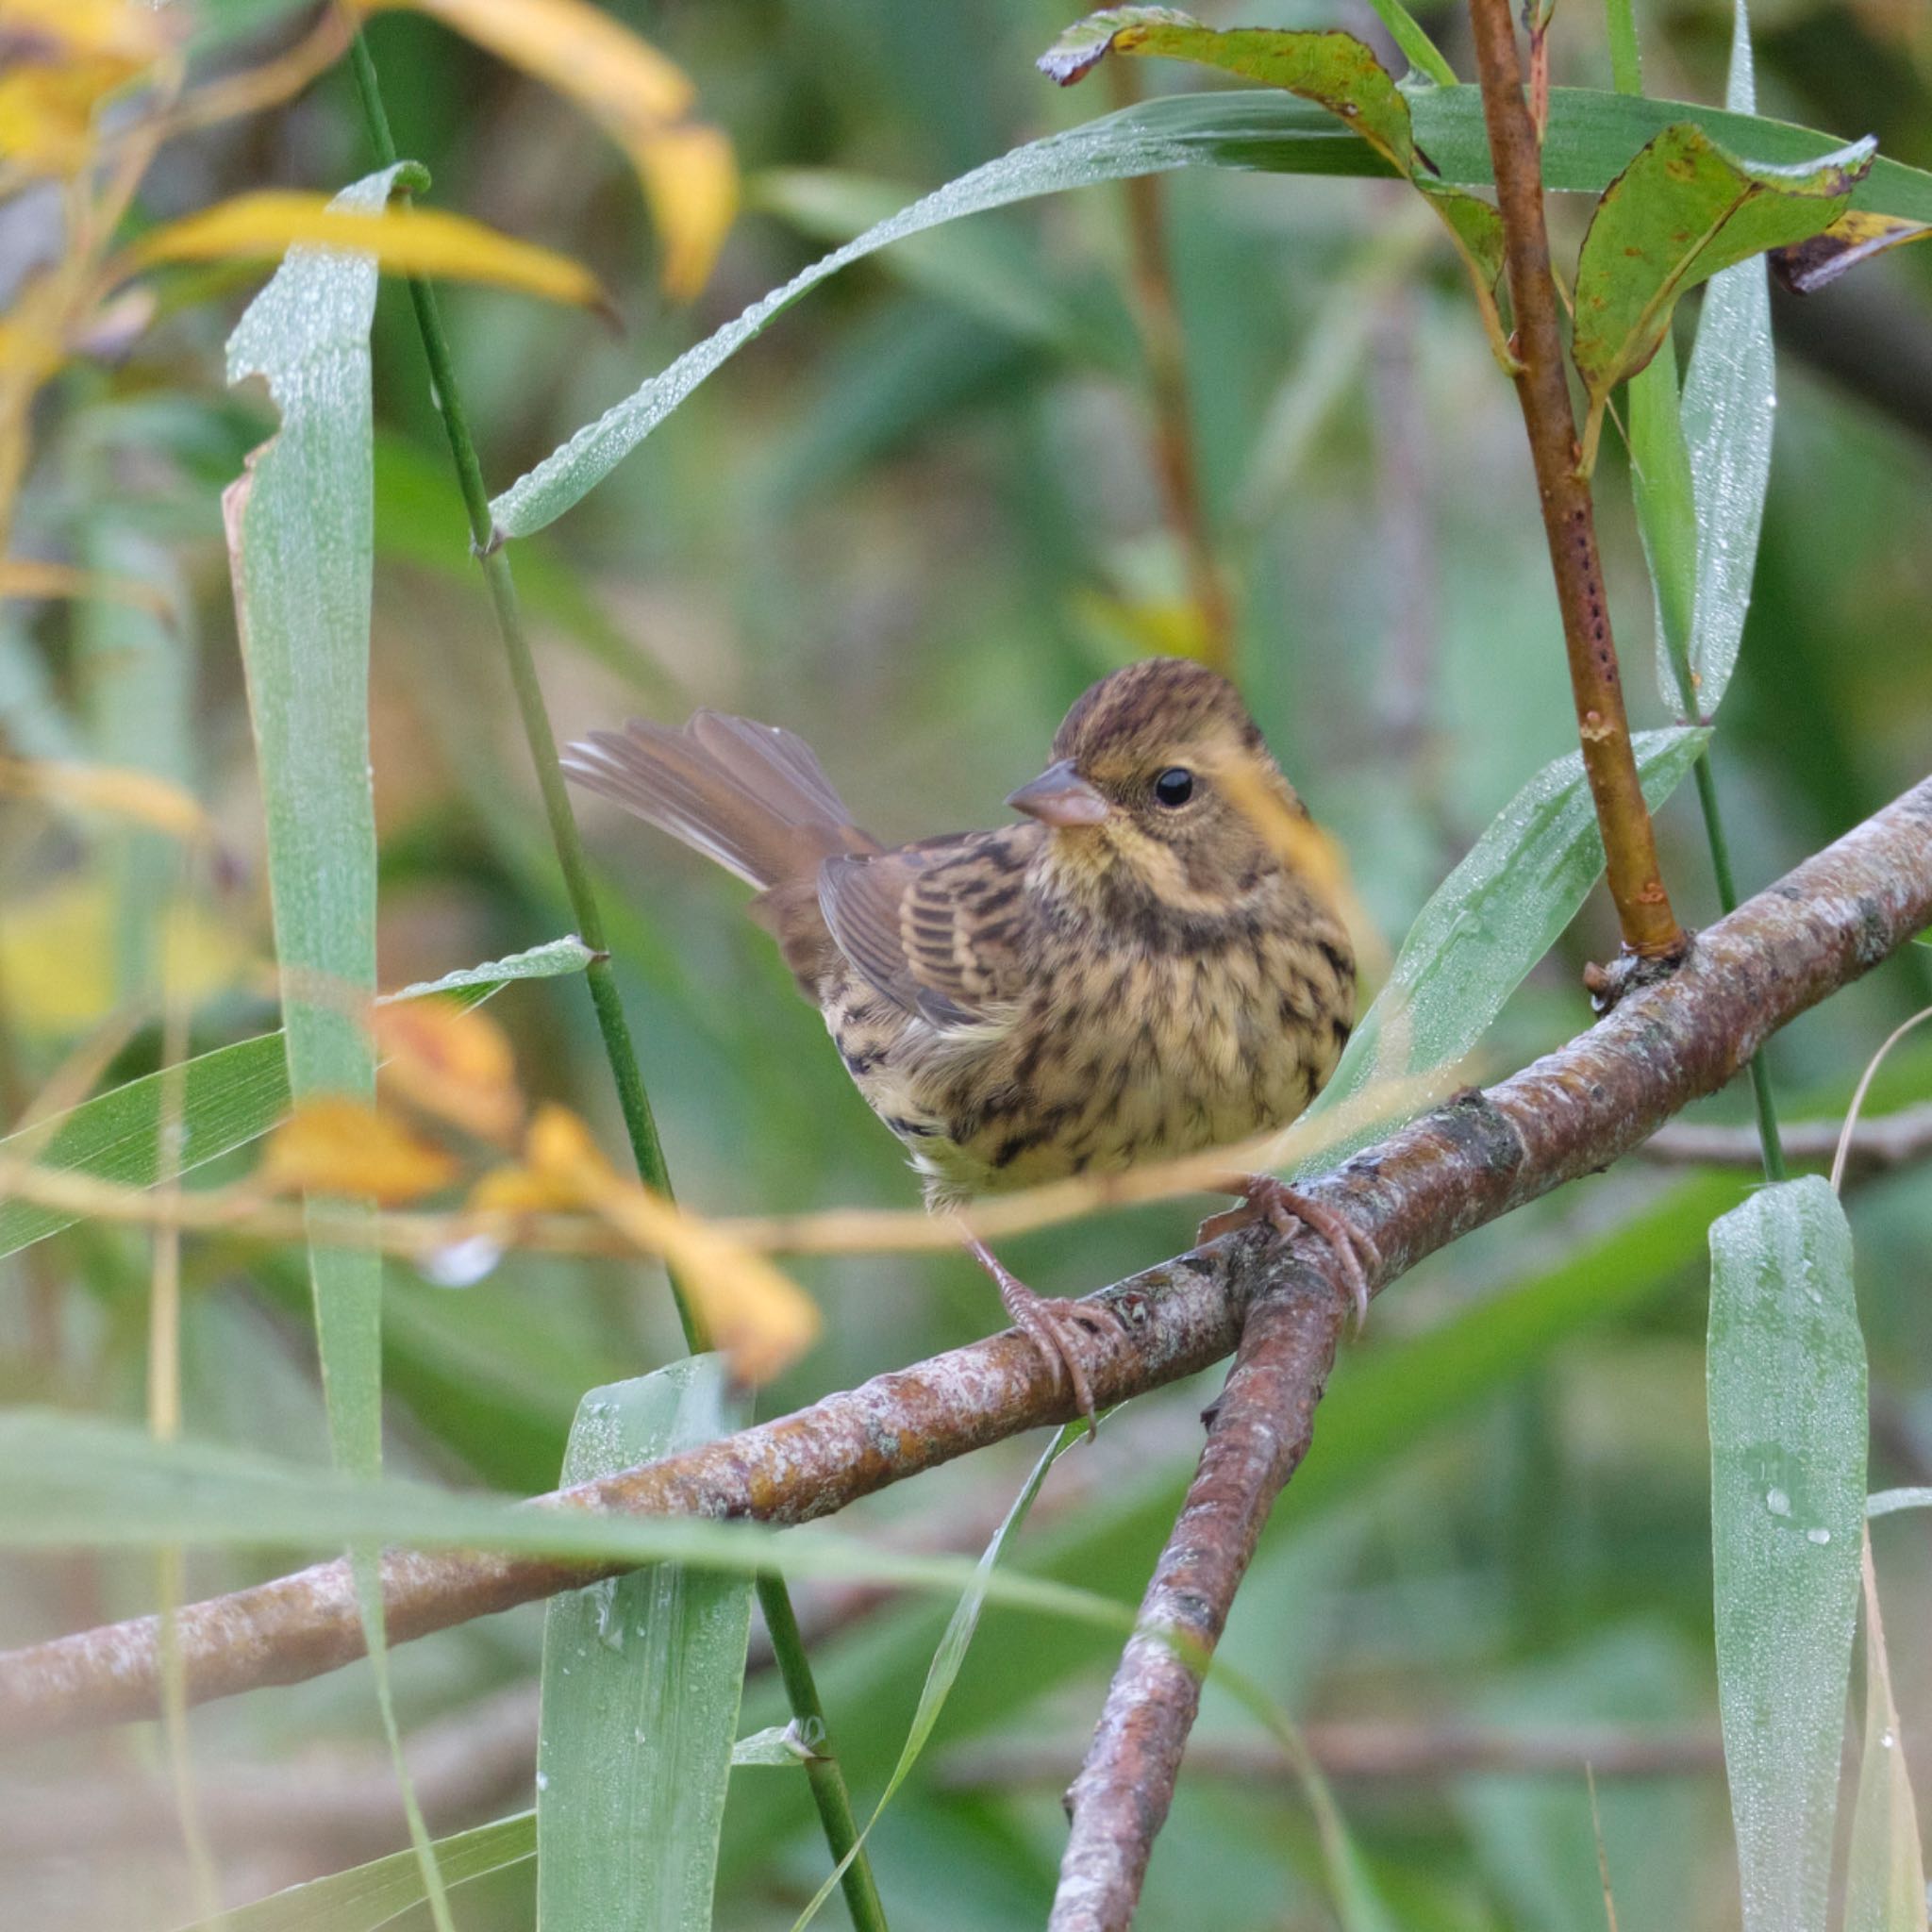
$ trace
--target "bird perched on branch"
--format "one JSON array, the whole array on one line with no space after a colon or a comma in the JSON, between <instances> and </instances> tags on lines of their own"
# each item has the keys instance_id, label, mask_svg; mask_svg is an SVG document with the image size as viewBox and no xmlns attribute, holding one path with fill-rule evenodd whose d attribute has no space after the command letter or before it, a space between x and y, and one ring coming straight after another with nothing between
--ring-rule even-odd
<instances>
[{"instance_id":1,"label":"bird perched on branch","mask_svg":"<svg viewBox=\"0 0 1932 1932\"><path fill-rule=\"evenodd\" d=\"M1293 1120L1331 1074L1351 1027L1356 973L1345 927L1281 826L1307 828L1307 815L1231 684L1192 660L1156 657L1109 675L1076 700L1055 738L1047 769L1007 799L1026 823L886 848L858 826L805 741L782 728L700 709L680 731L640 721L569 747L564 770L757 887L752 914L774 934L805 995L816 1004L862 1096L908 1149L933 1209L951 1209L974 1195L1229 1145ZM1006 1308L1091 1416L1092 1399L1070 1325L1105 1319L1084 1304L1039 1298L970 1235L967 1243L998 1284ZM1329 1242L1360 1312L1374 1252L1341 1219L1265 1175L1230 1179L1244 1205L1204 1224L1203 1238L1257 1218L1306 1221Z\"/></svg>"}]
</instances>

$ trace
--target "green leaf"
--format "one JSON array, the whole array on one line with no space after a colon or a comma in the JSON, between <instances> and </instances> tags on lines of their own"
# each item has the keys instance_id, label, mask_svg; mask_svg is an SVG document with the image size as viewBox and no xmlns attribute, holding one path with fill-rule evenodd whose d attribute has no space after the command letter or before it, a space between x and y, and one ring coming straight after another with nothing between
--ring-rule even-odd
<instances>
[{"instance_id":1,"label":"green leaf","mask_svg":"<svg viewBox=\"0 0 1932 1932\"><path fill-rule=\"evenodd\" d=\"M286 1889L189 1928L189 1932L375 1932L425 1899L420 1864L411 1849ZM442 1878L451 1888L529 1860L536 1853L536 1813L526 1810L434 1841Z\"/></svg>"},{"instance_id":2,"label":"green leaf","mask_svg":"<svg viewBox=\"0 0 1932 1932\"><path fill-rule=\"evenodd\" d=\"M1846 208L1853 188L1868 170L1876 145L1870 138L1821 159L1794 166L1744 161L1728 153L1689 122L1659 133L1605 191L1585 237L1576 275L1573 356L1590 400L1580 460L1591 464L1604 413L1614 387L1647 365L1665 335L1678 296L1726 267L1820 231Z\"/></svg>"},{"instance_id":3,"label":"green leaf","mask_svg":"<svg viewBox=\"0 0 1932 1932\"><path fill-rule=\"evenodd\" d=\"M659 1565L551 1598L545 1613L538 1772L538 1923L541 1932L596 1926L603 1932L708 1932L719 1841L739 1711L750 1620L752 1583L747 1576ZM648 1375L588 1391L579 1407L563 1467L563 1482L574 1483L715 1439L732 1425L732 1402L723 1357L708 1355L675 1362Z\"/></svg>"},{"instance_id":4,"label":"green leaf","mask_svg":"<svg viewBox=\"0 0 1932 1932\"><path fill-rule=\"evenodd\" d=\"M777 1767L797 1769L812 1759L817 1740L808 1743L802 1736L798 1720L786 1724L769 1726L741 1740L733 1746L730 1756L731 1767Z\"/></svg>"},{"instance_id":5,"label":"green leaf","mask_svg":"<svg viewBox=\"0 0 1932 1932\"><path fill-rule=\"evenodd\" d=\"M1090 1432L1085 1420L1065 1425L1043 1451L981 1557L974 1576L950 1618L929 1667L904 1746L871 1818L850 1850L842 1857L794 1923L792 1932L803 1932L825 1903L920 1757L936 1726L974 1636L992 1575L1012 1538L1024 1524L1052 1467L1061 1454Z\"/></svg>"},{"instance_id":6,"label":"green leaf","mask_svg":"<svg viewBox=\"0 0 1932 1932\"><path fill-rule=\"evenodd\" d=\"M1720 1707L1738 1847L1744 1932L1824 1932L1865 1500L1866 1362L1854 1297L1850 1226L1827 1183L1815 1175L1765 1188L1712 1225L1708 1376L1716 1629Z\"/></svg>"},{"instance_id":7,"label":"green leaf","mask_svg":"<svg viewBox=\"0 0 1932 1932\"><path fill-rule=\"evenodd\" d=\"M1503 229L1495 208L1441 178L1414 140L1408 103L1370 48L1350 34L1335 31L1296 32L1272 28L1212 29L1171 8L1146 6L1096 12L1069 29L1037 65L1063 87L1080 79L1111 49L1119 53L1180 58L1227 71L1306 99L1334 114L1395 172L1420 190L1447 229L1467 268L1487 325L1499 346L1504 339L1492 294L1503 267Z\"/></svg>"},{"instance_id":8,"label":"green leaf","mask_svg":"<svg viewBox=\"0 0 1932 1932\"><path fill-rule=\"evenodd\" d=\"M197 1546L294 1549L372 1543L640 1564L671 1561L748 1575L765 1571L956 1593L981 1581L988 1600L1074 1619L1114 1632L1132 1629L1131 1609L1090 1591L1006 1571L982 1578L976 1565L959 1557L911 1555L817 1529L808 1537L787 1536L756 1523L723 1523L686 1517L621 1516L527 1504L512 1497L449 1491L395 1478L373 1480L198 1442L158 1443L139 1428L44 1409L0 1410L0 1463L9 1474L0 1491L0 1547L33 1548Z\"/></svg>"},{"instance_id":9,"label":"green leaf","mask_svg":"<svg viewBox=\"0 0 1932 1932\"><path fill-rule=\"evenodd\" d=\"M1335 1074L1307 1112L1311 1118L1386 1081L1405 1081L1453 1066L1473 1049L1509 996L1574 918L1604 867L1601 837L1578 752L1554 761L1519 791L1427 903L1406 937L1386 983L1352 1036ZM1645 797L1654 809L1666 799L1708 741L1706 730L1678 727L1636 735L1633 743ZM1371 1124L1317 1157L1324 1169L1388 1129Z\"/></svg>"},{"instance_id":10,"label":"green leaf","mask_svg":"<svg viewBox=\"0 0 1932 1932\"><path fill-rule=\"evenodd\" d=\"M1843 1932L1926 1932L1928 1923L1926 1884L1915 1800L1895 1700L1868 1534L1864 1544L1861 1566L1866 1622L1866 1691L1863 1742L1846 1871Z\"/></svg>"},{"instance_id":11,"label":"green leaf","mask_svg":"<svg viewBox=\"0 0 1932 1932\"><path fill-rule=\"evenodd\" d=\"M368 673L373 561L373 432L369 344L378 274L373 255L297 246L243 314L227 343L228 381L266 376L282 421L222 500L267 826L268 874L282 997L289 1089L295 1101L325 1091L375 1100L375 1053L354 1008L375 989L376 852L368 711ZM381 1257L374 1251L309 1244L309 1271L330 1442L337 1466L367 1476L381 1470ZM378 1550L365 1545L350 1550L381 1719L438 1931L454 1932L433 1853L403 1757L387 1668ZM380 213L408 164L396 164L357 182L329 206L355 213Z\"/></svg>"},{"instance_id":12,"label":"green leaf","mask_svg":"<svg viewBox=\"0 0 1932 1932\"><path fill-rule=\"evenodd\" d=\"M277 1031L211 1051L187 1061L178 1127L181 1172L192 1171L269 1132L289 1110L290 1090L284 1034ZM158 1073L124 1084L48 1122L0 1141L0 1159L30 1157L42 1164L128 1187L150 1187L158 1177L157 1135L163 1080ZM507 982L579 971L591 956L573 937L388 995L385 1000L458 991L481 999ZM20 1200L0 1201L0 1258L72 1224L75 1214Z\"/></svg>"},{"instance_id":13,"label":"green leaf","mask_svg":"<svg viewBox=\"0 0 1932 1932\"><path fill-rule=\"evenodd\" d=\"M1735 667L1750 597L1769 478L1775 408L1775 373L1765 263L1750 259L1719 272L1707 285L1680 405L1674 351L1667 329L1656 358L1628 384L1634 498L1657 595L1657 676L1665 703L1691 720L1713 718ZM1756 105L1747 9L1740 0L1735 12L1726 107L1746 113Z\"/></svg>"}]
</instances>

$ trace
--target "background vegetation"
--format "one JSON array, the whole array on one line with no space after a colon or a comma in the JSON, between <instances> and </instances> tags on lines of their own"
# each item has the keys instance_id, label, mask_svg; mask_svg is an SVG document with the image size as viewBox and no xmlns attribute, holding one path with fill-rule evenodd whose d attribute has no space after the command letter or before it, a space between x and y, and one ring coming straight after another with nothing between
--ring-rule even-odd
<instances>
[{"instance_id":1,"label":"background vegetation","mask_svg":"<svg viewBox=\"0 0 1932 1932\"><path fill-rule=\"evenodd\" d=\"M1404 1926L1564 1928L1602 1922L1590 1797L1574 1766L1613 1726L1637 1773L1601 1783L1602 1844L1623 1927L1731 1924L1738 1880L1717 1739L1703 1365L1707 1223L1745 1184L1628 1165L1461 1243L1403 1282L1341 1363L1309 1468L1279 1507L1224 1648L1328 1749L1358 1848ZM812 741L865 824L907 838L993 821L1079 689L1130 654L1202 644L1184 549L1161 499L1124 191L1105 186L983 217L861 264L777 323L569 518L514 551L558 733L708 704L787 724ZM1202 500L1234 601L1237 673L1283 763L1344 847L1371 925L1392 947L1442 875L1524 780L1573 743L1553 600L1520 426L1455 266L1401 185L1197 173L1159 183ZM429 167L436 203L579 258L615 296L624 329L506 291L451 290L443 311L487 478L499 490L609 402L874 215L1106 102L1057 93L1030 64L1065 21L1034 0L618 2L609 7L681 64L745 171L746 208L694 303L666 304L654 229L626 157L558 94L413 13L370 26L400 149ZM10 549L151 586L166 619L109 599L13 596L0 608L0 728L11 752L164 773L206 805L233 860L196 883L183 982L197 1050L275 1024L260 793L237 649L219 495L276 421L258 391L224 386L222 345L259 273L219 265L158 282L159 311L121 354L75 358L42 395ZM1716 762L1740 881L1750 891L1923 775L1932 720L1930 264L1908 249L1777 315L1779 419L1757 589ZM402 284L376 305L374 743L384 988L533 946L571 928ZM682 1200L721 1213L908 1202L911 1184L729 880L584 800L614 962ZM555 1486L577 1398L682 1350L656 1270L524 1257L461 1291L387 1266L382 1324L391 1469L522 1492ZM991 1607L926 1753L872 1844L895 1927L998 1928L1040 1924L1063 1835L1058 1804L1119 1644L1112 1634ZM124 944L165 874L151 837L30 801L0 819L0 963L8 1118L125 1014L105 1085L159 1063L158 982ZM404 1842L366 1667L197 1713L192 1746L222 1894L234 1903ZM171 1925L199 1908L150 1735L137 1730L22 1755L0 1765L0 1898L38 1927ZM1316 1833L1295 1782L1214 1687L1148 1884L1144 1924L1218 1929L1327 1924ZM192 1437L327 1459L307 1286L295 1253L200 1239L181 1264L181 1411ZM146 1412L150 1238L92 1224L0 1262L0 1395L134 1419ZM397 1651L390 1671L432 1826L447 1832L527 1803L541 1615L525 1609ZM1932 167L1932 26L1910 2L1779 0L1755 20L1760 109ZM1196 1452L1212 1378L1144 1401L1054 1472L1024 1536L1025 1566L1136 1602ZM1852 1205L1874 1424L1871 1488L1928 1480L1932 1195L1912 1169L1862 1185ZM767 1413L988 1331L994 1300L965 1259L908 1255L795 1266L825 1314L824 1339L760 1400ZM135 228L263 186L333 191L375 166L342 62L291 101L171 142L143 180ZM897 1754L946 1608L843 1588L799 1591L847 1775L868 1809ZM785 1926L826 1869L802 1777L756 1768L734 1776L717 1924ZM1788 1118L1839 1108L1878 1040L1932 994L1932 954L1916 949L1780 1037L1770 1058ZM568 975L498 995L525 1087L623 1139L584 989ZM1013 1444L879 1497L847 1524L908 1547L978 1552L1038 1452ZM15 1642L152 1607L152 1563L97 1554L11 1559L0 1576L0 1637ZM1185 1246L1200 1205L1179 1202L1025 1237L1006 1258L1042 1291L1080 1291ZM1919 1516L1875 1530L1907 1753L1927 1749L1932 1570ZM1587 1022L1577 971L1615 942L1594 902L1483 1042L1479 1069L1516 1067ZM1645 673L1650 592L1611 432L1598 498L1636 724L1669 722ZM1731 10L1687 3L1641 18L1651 92L1721 99ZM0 209L0 266L18 288L61 243L59 190L40 184ZM1688 923L1715 916L1701 827L1688 790L1660 818L1667 878ZM1557 83L1609 84L1601 21L1580 5L1552 29ZM456 1894L466 1928L529 1923L525 1866ZM217 69L286 45L301 11L264 3L236 16ZM1257 0L1215 24L1347 26L1389 52L1373 17ZM1932 1054L1904 1048L1880 1075L1878 1105L1924 1094ZM1462 1768L1471 1727L1516 1738L1515 1769ZM195 1556L192 1595L279 1566ZM744 1731L784 1717L769 1671L747 1687ZM1347 1776L1366 1740L1405 1756L1392 1774ZM1424 15L1466 75L1460 12ZM1562 259L1588 212L1554 201ZM1192 75L1135 67L1140 87L1193 86ZM1746 1122L1741 1090L1707 1111Z\"/></svg>"}]
</instances>

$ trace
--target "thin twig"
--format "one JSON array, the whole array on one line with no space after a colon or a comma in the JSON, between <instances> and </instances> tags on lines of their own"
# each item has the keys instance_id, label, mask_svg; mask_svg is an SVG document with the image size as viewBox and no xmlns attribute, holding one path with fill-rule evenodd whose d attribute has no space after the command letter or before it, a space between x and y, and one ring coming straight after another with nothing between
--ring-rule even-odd
<instances>
[{"instance_id":1,"label":"thin twig","mask_svg":"<svg viewBox=\"0 0 1932 1932\"><path fill-rule=\"evenodd\" d=\"M1625 712L1588 478L1581 475L1544 219L1541 152L1524 88L1510 0L1470 0L1470 15L1505 241L1507 274L1514 317L1515 384L1528 437L1562 621L1582 755L1607 855L1607 879L1626 948L1642 958L1675 958L1687 944L1662 882L1650 815L1639 781Z\"/></svg>"},{"instance_id":2,"label":"thin twig","mask_svg":"<svg viewBox=\"0 0 1932 1932\"><path fill-rule=\"evenodd\" d=\"M1274 1499L1299 1465L1312 1440L1314 1414L1335 1357L1341 1322L1341 1305L1323 1273L1306 1263L1290 1267L1250 1307L1234 1367L1214 1410L1201 1461L1141 1607L1138 1630L1125 1646L1082 1770L1067 1795L1071 1827L1050 1924L1051 1932L1113 1932L1131 1924L1154 1838L1165 1822L1179 1764L1199 1704L1200 1675L1194 1660L1211 1656ZM1174 1631L1191 1639L1187 1657L1168 1639Z\"/></svg>"},{"instance_id":3,"label":"thin twig","mask_svg":"<svg viewBox=\"0 0 1932 1932\"><path fill-rule=\"evenodd\" d=\"M1153 419L1153 459L1168 524L1181 552L1191 601L1200 623L1204 662L1233 675L1237 616L1212 540L1200 478L1194 421L1186 363L1185 336L1174 293L1164 220L1164 188L1158 175L1132 175L1123 183L1128 227L1134 307L1146 363ZM1132 66L1123 59L1108 63L1118 106L1130 108L1138 98Z\"/></svg>"},{"instance_id":4,"label":"thin twig","mask_svg":"<svg viewBox=\"0 0 1932 1932\"><path fill-rule=\"evenodd\" d=\"M1377 1288L1472 1230L1624 1156L1672 1115L1729 1081L1768 1035L1875 965L1932 923L1932 779L1926 780L1703 934L1677 974L1634 990L1594 1028L1487 1092L1470 1091L1300 1189L1373 1239L1381 1257ZM1071 1420L1071 1400L1033 1344L1012 1330L702 1447L541 1499L553 1507L793 1524L830 1516L858 1497L1037 1425ZM1205 1367L1233 1348L1249 1303L1280 1276L1281 1245L1259 1229L1239 1233L1104 1291L1092 1300L1117 1319L1091 1341L1085 1364L1096 1400L1108 1407ZM325 1674L361 1654L361 1626L346 1564L335 1561L184 1609L176 1620L191 1697L200 1701ZM153 1715L157 1687L154 1621L138 1618L0 1656L0 1734L24 1738ZM625 1568L458 1552L393 1552L384 1558L390 1640L398 1643Z\"/></svg>"},{"instance_id":5,"label":"thin twig","mask_svg":"<svg viewBox=\"0 0 1932 1932\"><path fill-rule=\"evenodd\" d=\"M1669 1167L1699 1166L1749 1169L1760 1166L1761 1144L1757 1128L1673 1122L1636 1151L1636 1158L1651 1164ZM1846 1169L1848 1177L1871 1176L1932 1158L1932 1102L1859 1122L1849 1143ZM1790 1162L1829 1166L1837 1147L1841 1124L1836 1120L1791 1123L1783 1128L1784 1152Z\"/></svg>"}]
</instances>

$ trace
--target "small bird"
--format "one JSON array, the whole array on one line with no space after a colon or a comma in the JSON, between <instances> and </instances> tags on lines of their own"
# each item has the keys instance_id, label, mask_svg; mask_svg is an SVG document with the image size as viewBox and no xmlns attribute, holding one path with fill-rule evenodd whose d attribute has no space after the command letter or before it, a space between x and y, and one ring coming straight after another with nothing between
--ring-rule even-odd
<instances>
[{"instance_id":1,"label":"small bird","mask_svg":"<svg viewBox=\"0 0 1932 1932\"><path fill-rule=\"evenodd\" d=\"M1326 1081L1349 1035L1355 1003L1355 960L1345 928L1325 896L1234 796L1240 768L1298 821L1307 817L1231 683L1194 660L1151 657L1104 677L1075 701L1055 738L1047 769L1007 799L1025 823L887 847L857 826L807 743L784 729L701 708L680 731L639 720L569 746L564 770L758 888L749 910L774 936L867 1103L907 1147L932 1210L953 1209L974 1195L1226 1146L1293 1120ZM1342 1219L1267 1175L1229 1179L1243 1206L1203 1224L1203 1239L1264 1217L1283 1232L1299 1218L1328 1241L1361 1315L1375 1251ZM970 1236L1013 1322L1032 1339L1091 1420L1094 1405L1070 1324L1095 1325L1097 1309L1034 1294Z\"/></svg>"}]
</instances>

